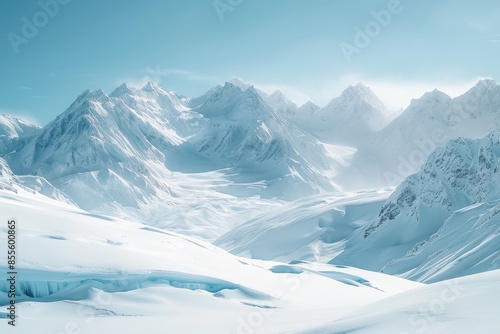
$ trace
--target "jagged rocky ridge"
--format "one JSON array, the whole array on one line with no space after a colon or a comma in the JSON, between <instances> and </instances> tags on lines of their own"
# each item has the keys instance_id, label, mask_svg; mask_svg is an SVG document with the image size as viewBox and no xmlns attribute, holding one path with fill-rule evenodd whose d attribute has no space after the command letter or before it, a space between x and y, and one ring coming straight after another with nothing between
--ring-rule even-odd
<instances>
[{"instance_id":1,"label":"jagged rocky ridge","mask_svg":"<svg viewBox=\"0 0 500 334\"><path fill-rule=\"evenodd\" d=\"M433 281L461 276L464 272L473 273L500 268L500 232L498 210L500 199L500 131L498 130L479 140L460 138L451 141L434 151L419 172L408 177L396 190L382 207L376 219L350 240L344 252L332 260L333 263L343 263L426 281Z\"/></svg>"}]
</instances>

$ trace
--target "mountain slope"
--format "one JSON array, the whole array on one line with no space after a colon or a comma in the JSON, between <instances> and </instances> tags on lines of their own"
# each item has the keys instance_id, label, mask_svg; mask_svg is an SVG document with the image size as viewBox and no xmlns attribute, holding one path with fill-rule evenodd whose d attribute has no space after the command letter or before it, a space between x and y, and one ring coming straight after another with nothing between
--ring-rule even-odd
<instances>
[{"instance_id":1,"label":"mountain slope","mask_svg":"<svg viewBox=\"0 0 500 334\"><path fill-rule=\"evenodd\" d=\"M426 281L432 281L460 276L464 273L473 273L500 268L498 257L500 253L498 210L497 204L500 199L500 131L494 131L481 140L475 140L459 138L451 141L445 146L434 151L419 172L407 178L382 207L377 218L348 242L344 252L331 261L337 264L347 264Z\"/></svg>"},{"instance_id":2,"label":"mountain slope","mask_svg":"<svg viewBox=\"0 0 500 334\"><path fill-rule=\"evenodd\" d=\"M498 316L498 302L497 297L500 290L500 270L479 274L429 285L393 296L355 311L346 316L338 317L326 325L308 330L297 332L303 334L314 334L348 333L365 334L410 333L496 333L500 327L500 320Z\"/></svg>"},{"instance_id":3,"label":"mountain slope","mask_svg":"<svg viewBox=\"0 0 500 334\"><path fill-rule=\"evenodd\" d=\"M59 332L62 324L69 322L83 331L102 334L111 331L122 333L136 333L141 328L153 333L233 333L250 326L257 320L261 331L275 333L317 326L328 320L333 312L340 315L392 295L423 285L383 274L369 272L353 268L339 268L328 265L305 264L291 265L275 262L254 261L234 256L208 243L168 231L112 217L94 214L19 189L17 194L0 189L0 211L17 218L17 235L22 254L17 261L16 308L19 316L16 329L26 333ZM9 281L0 281L0 318L7 318ZM0 254L0 270L6 271L7 251ZM7 229L1 228L0 240L7 240ZM331 304L332 300L342 301Z\"/></svg>"},{"instance_id":4,"label":"mountain slope","mask_svg":"<svg viewBox=\"0 0 500 334\"><path fill-rule=\"evenodd\" d=\"M324 107L316 110L312 112L305 110L297 114L296 123L306 130L312 133L325 142L337 144L355 144L364 140L367 136L376 131L381 129L386 123L388 111L384 105L372 91L367 87L360 83L355 86L350 86L338 97L334 99Z\"/></svg>"},{"instance_id":5,"label":"mountain slope","mask_svg":"<svg viewBox=\"0 0 500 334\"><path fill-rule=\"evenodd\" d=\"M299 111L296 105L283 94L280 90L277 90L268 96L266 100L273 109L284 118L289 119L295 117Z\"/></svg>"},{"instance_id":6,"label":"mountain slope","mask_svg":"<svg viewBox=\"0 0 500 334\"><path fill-rule=\"evenodd\" d=\"M102 204L113 202L128 206L136 206L149 196L154 195L160 189L168 193L169 185L165 180L165 172L163 166L166 152L182 141L182 137L169 126L171 115L163 111L170 106L164 95L157 101L158 95L150 91L151 87L147 85L136 98L130 98L123 92L124 99L108 96L101 90L84 92L66 111L42 129L40 134L17 152L6 157L17 174L33 174L43 176L72 197L81 207L96 209ZM126 92L126 86L118 89Z\"/></svg>"},{"instance_id":7,"label":"mountain slope","mask_svg":"<svg viewBox=\"0 0 500 334\"><path fill-rule=\"evenodd\" d=\"M274 260L287 262L294 261L304 261L327 262L336 254L342 252L346 241L350 239L357 229L362 228L375 217L381 206L391 194L392 190L379 190L377 191L361 191L357 193L340 193L315 195L295 201L260 215L236 227L216 240L214 244L227 250L234 254L247 257L266 260Z\"/></svg>"},{"instance_id":8,"label":"mountain slope","mask_svg":"<svg viewBox=\"0 0 500 334\"><path fill-rule=\"evenodd\" d=\"M201 97L191 99L149 83L139 89L123 84L108 95L101 90L86 91L62 114L43 128L36 131L19 145L4 156L14 171L33 187L50 194L53 190L44 183L43 178L67 195L80 207L100 213L104 212L185 233L191 233L207 240L213 240L236 225L288 200L308 195L338 189L332 179L337 166L344 163L310 135L304 133L288 122L267 103L267 95L250 86L242 89L232 84L214 87Z\"/></svg>"},{"instance_id":9,"label":"mountain slope","mask_svg":"<svg viewBox=\"0 0 500 334\"><path fill-rule=\"evenodd\" d=\"M19 189L35 194L41 194L66 204L76 206L76 204L64 193L55 187L42 177L36 176L15 176L7 162L2 158L0 158L0 189L10 191L17 193Z\"/></svg>"},{"instance_id":10,"label":"mountain slope","mask_svg":"<svg viewBox=\"0 0 500 334\"><path fill-rule=\"evenodd\" d=\"M491 131L500 128L500 87L494 80L481 80L471 89L459 97L452 98L437 90L425 94L420 98L412 101L409 107L397 118L386 127L370 136L365 142L360 144L358 152L351 163L356 167L352 170L347 170L343 176L345 180L358 180L350 185L344 184L346 188L357 187L360 183L365 187L373 187L383 185L397 185L407 176L419 170L434 149L443 145L449 140L462 136L475 139L484 137Z\"/></svg>"},{"instance_id":11,"label":"mountain slope","mask_svg":"<svg viewBox=\"0 0 500 334\"><path fill-rule=\"evenodd\" d=\"M235 182L235 186L227 191L233 194L242 194L246 196L258 194L262 197L269 198L277 197L291 199L324 191L330 191L338 189L331 179L339 162L327 152L323 145L311 136L301 131L278 114L253 87L244 90L230 83L212 92L195 111L203 115L207 120L198 133L179 146L176 159L168 164L169 168L180 171L195 167L195 171L202 171L218 169L228 169L231 180ZM199 163L188 166L178 162L189 161L194 157L199 159Z\"/></svg>"},{"instance_id":12,"label":"mountain slope","mask_svg":"<svg viewBox=\"0 0 500 334\"><path fill-rule=\"evenodd\" d=\"M41 127L30 123L24 120L10 115L0 114L0 156L2 156L13 151L17 150L17 148L23 144L26 139L37 134Z\"/></svg>"}]
</instances>

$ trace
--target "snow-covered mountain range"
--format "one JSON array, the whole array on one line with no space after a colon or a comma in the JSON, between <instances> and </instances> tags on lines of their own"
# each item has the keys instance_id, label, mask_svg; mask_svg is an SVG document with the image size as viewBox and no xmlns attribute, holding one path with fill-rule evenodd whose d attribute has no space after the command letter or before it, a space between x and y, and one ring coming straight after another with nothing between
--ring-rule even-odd
<instances>
[{"instance_id":1,"label":"snow-covered mountain range","mask_svg":"<svg viewBox=\"0 0 500 334\"><path fill-rule=\"evenodd\" d=\"M252 86L244 90L230 83L212 90L201 99L193 101L149 83L139 90L123 84L109 95L100 90L84 92L65 112L6 157L16 174L31 174L43 176L75 199L80 206L87 209L95 209L107 204L136 207L147 202L150 197L179 196L177 186L169 182L171 171L189 172L208 172L226 169L227 179L241 186L243 194L292 199L320 192L337 190L336 184L332 181L337 162L317 139L301 131L278 114ZM238 195L238 191L227 189L230 193Z\"/></svg>"},{"instance_id":2,"label":"snow-covered mountain range","mask_svg":"<svg viewBox=\"0 0 500 334\"><path fill-rule=\"evenodd\" d=\"M392 232L377 232L386 226L373 218L381 209L391 213L392 206L409 211L407 221L430 214L435 224L412 223L397 237L402 239L382 257L370 262L369 269L404 274L396 264L406 262L399 258L438 231L452 214L462 217L459 211L479 201L452 201L455 197L461 198L463 190L439 181L430 189L430 178L422 189L442 197L422 197L422 202L433 206L399 207L406 199L394 196L418 193L417 176L410 176L382 207L392 190L342 191L342 188L367 187L376 183L391 184L380 175L401 169L397 162L407 151L414 164L397 175L402 178L424 165L428 155L448 140L461 135L472 137L484 136L486 130L500 127L498 112L500 88L493 80L483 80L462 96L453 99L436 90L416 100L397 118L384 127L390 116L388 110L369 88L361 84L349 87L322 109L310 101L299 108L279 91L270 94L236 79L211 89L201 97L189 98L162 88L150 82L140 89L123 84L107 95L103 90L84 91L64 113L42 128L10 116L1 116L0 125L4 171L11 167L18 181L29 188L97 213L106 213L197 236L218 244L239 254L250 254L264 259L299 260L345 261L363 267L363 253L377 245L366 242L381 237L380 245L386 245ZM440 175L447 180L464 167L450 162L441 166ZM476 175L474 186L490 181L485 171ZM408 275L413 278L432 280L423 270ZM485 195L489 187L475 188L476 196ZM280 243L272 242L279 235L287 236ZM468 176L483 165L463 172ZM450 188L457 192L449 197L444 196ZM410 150L416 147L424 150L416 155ZM455 204L437 206L437 200ZM488 203L499 195L491 192Z\"/></svg>"},{"instance_id":3,"label":"snow-covered mountain range","mask_svg":"<svg viewBox=\"0 0 500 334\"><path fill-rule=\"evenodd\" d=\"M82 93L68 109L42 129L7 115L1 119L0 135L4 144L2 155L17 175L42 177L84 209L147 221L151 224L197 235L210 240L236 225L273 205L281 205L281 200L288 200L314 194L335 191L339 188L333 179L337 168L345 162L311 135L300 130L271 105L269 96L250 85L237 81L212 88L202 97L190 99L173 92L165 90L150 82L140 89L123 84L108 95L100 89Z\"/></svg>"},{"instance_id":4,"label":"snow-covered mountain range","mask_svg":"<svg viewBox=\"0 0 500 334\"><path fill-rule=\"evenodd\" d=\"M356 156L352 161L353 169L346 171L343 177L351 184L344 184L346 188L364 186L398 185L405 177L418 171L433 150L443 145L449 140L461 137L478 139L483 137L493 130L500 128L500 87L494 80L486 79L480 81L463 95L453 98L438 90L426 93L418 99L413 100L400 116L395 119L387 126L371 135L358 145L358 151Z\"/></svg>"},{"instance_id":5,"label":"snow-covered mountain range","mask_svg":"<svg viewBox=\"0 0 500 334\"><path fill-rule=\"evenodd\" d=\"M353 237L348 243L344 252L331 261L335 263L343 263L426 281L434 281L457 277L467 273L475 273L500 268L500 222L499 218L500 186L500 131L496 130L481 140L459 138L451 141L434 151L419 172L407 178L396 190L382 207L376 219Z\"/></svg>"},{"instance_id":6,"label":"snow-covered mountain range","mask_svg":"<svg viewBox=\"0 0 500 334\"><path fill-rule=\"evenodd\" d=\"M394 330L410 332L424 327L436 332L456 331L475 332L478 328L492 334L498 326L496 294L499 290L500 270L432 284L423 284L388 275L345 266L297 261L290 264L249 259L235 256L211 244L166 230L102 215L94 214L35 193L13 183L13 189L0 189L0 210L18 218L17 235L22 241L22 256L17 260L16 311L16 329L25 332L57 332L64 326L94 333L106 333L111 330L123 333L136 333L140 329L155 333L167 331L174 333L250 333L254 331L271 334L292 332L317 333L347 332L360 329L362 333L386 333ZM11 287L8 279L0 282L0 318L6 321L10 315L7 307L12 299L8 292ZM0 229L0 239L7 240L7 229ZM1 252L0 263L7 263L6 252ZM7 271L6 265L0 265L0 269Z\"/></svg>"},{"instance_id":7,"label":"snow-covered mountain range","mask_svg":"<svg viewBox=\"0 0 500 334\"><path fill-rule=\"evenodd\" d=\"M313 261L327 261L339 265L348 265L393 274L420 281L433 282L500 268L500 129L481 139L475 140L461 138L449 141L446 145L435 150L418 173L410 176L393 192L360 192L352 194L321 195L292 203L272 212L263 214L237 227L217 240L216 244L238 255L269 260L292 261L300 260Z\"/></svg>"},{"instance_id":8,"label":"snow-covered mountain range","mask_svg":"<svg viewBox=\"0 0 500 334\"><path fill-rule=\"evenodd\" d=\"M182 158L186 154L190 157L196 156L204 159L195 167L202 171L222 169L227 168L230 174L229 179L238 184L252 184L263 183L264 188L258 192L248 189L244 190L246 196L258 194L265 198L275 198L294 199L321 192L338 190L332 179L339 164L316 138L300 130L279 114L253 86L244 90L230 83L226 85L210 92L201 105L194 107L193 111L203 115L206 120L199 132L177 148ZM180 171L193 168L191 161L187 159L180 159L176 156L172 163ZM238 196L238 192L230 192Z\"/></svg>"},{"instance_id":9,"label":"snow-covered mountain range","mask_svg":"<svg viewBox=\"0 0 500 334\"><path fill-rule=\"evenodd\" d=\"M349 145L357 144L375 131L381 130L387 123L389 119L389 112L383 103L372 91L371 89L360 83L355 86L350 86L338 97L330 101L325 107L316 109L314 105L308 104L302 106L301 112L296 114L295 122L301 126L305 130L312 133L323 141L329 143Z\"/></svg>"},{"instance_id":10,"label":"snow-covered mountain range","mask_svg":"<svg viewBox=\"0 0 500 334\"><path fill-rule=\"evenodd\" d=\"M21 273L18 293L25 331L60 331L48 315L71 318L92 332L106 332L120 320L119 332L127 333L146 329L142 320L147 315L151 329L163 328L172 332L248 332L279 333L298 331L321 333L353 332L380 333L415 330L413 320L440 295L442 322L424 324L438 333L444 329L483 328L476 315L488 318L487 332L498 328L494 295L499 291L500 241L500 87L493 80L483 80L462 96L452 98L436 90L416 99L396 119L368 87L361 84L351 86L323 108L310 101L299 107L278 90L270 94L237 79L211 89L201 97L189 98L150 83L138 89L124 84L108 94L101 90L84 91L67 110L43 128L9 115L0 115L0 209L21 221L17 230L24 249L17 265ZM6 281L0 284L0 307L8 304ZM453 308L448 308L442 292L453 297ZM6 262L5 252L0 255L0 270ZM7 229L1 228L0 237L7 238ZM98 320L89 325L88 314ZM466 311L473 302L476 312ZM50 258L39 249L50 250ZM9 315L0 311L0 319Z\"/></svg>"}]
</instances>

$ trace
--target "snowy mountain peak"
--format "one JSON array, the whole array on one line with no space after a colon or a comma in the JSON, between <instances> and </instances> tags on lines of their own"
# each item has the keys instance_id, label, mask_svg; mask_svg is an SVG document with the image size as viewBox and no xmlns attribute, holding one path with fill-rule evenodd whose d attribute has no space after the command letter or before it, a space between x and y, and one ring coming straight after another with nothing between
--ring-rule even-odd
<instances>
[{"instance_id":1,"label":"snowy mountain peak","mask_svg":"<svg viewBox=\"0 0 500 334\"><path fill-rule=\"evenodd\" d=\"M297 123L302 128L312 133L323 141L334 144L351 145L357 143L363 138L384 127L387 122L388 110L379 98L367 87L361 83L354 86L350 86L342 92L340 96L334 99L324 107L314 111L302 112ZM312 108L315 109L313 104Z\"/></svg>"},{"instance_id":2,"label":"snowy mountain peak","mask_svg":"<svg viewBox=\"0 0 500 334\"><path fill-rule=\"evenodd\" d=\"M243 88L231 82L225 82L224 86L222 87L226 93L229 92L239 92L244 91L248 89L253 86L248 86L247 88Z\"/></svg>"},{"instance_id":3,"label":"snowy mountain peak","mask_svg":"<svg viewBox=\"0 0 500 334\"><path fill-rule=\"evenodd\" d=\"M252 87L252 85L247 83L243 81L239 78L236 77L228 81L228 83L232 84L238 87L242 90L245 90L251 87Z\"/></svg>"},{"instance_id":4,"label":"snowy mountain peak","mask_svg":"<svg viewBox=\"0 0 500 334\"><path fill-rule=\"evenodd\" d=\"M244 189L245 193L258 194L263 197L296 198L298 194L313 193L338 189L329 177L336 170L336 161L315 138L301 131L287 120L270 101L269 97L263 97L255 87L251 86L245 90L227 81L224 86L211 91L204 99L203 103L193 109L204 116L208 120L197 134L189 139L180 147L180 151L190 152L189 156L199 156L205 162L196 168L231 169L231 174L237 175L236 179L246 185L232 187L235 195ZM295 189L294 193L282 189ZM257 181L259 185L248 186ZM277 93L275 97L285 97ZM172 163L173 170L178 168Z\"/></svg>"},{"instance_id":5,"label":"snowy mountain peak","mask_svg":"<svg viewBox=\"0 0 500 334\"><path fill-rule=\"evenodd\" d=\"M11 115L5 114L0 114L0 137L20 137L27 134L30 134L39 129L40 129L40 126L31 123L27 121L17 117Z\"/></svg>"},{"instance_id":6,"label":"snowy mountain peak","mask_svg":"<svg viewBox=\"0 0 500 334\"><path fill-rule=\"evenodd\" d=\"M156 91L157 92L162 90L159 86L151 81L148 81L142 88L142 90L148 92L152 92Z\"/></svg>"},{"instance_id":7,"label":"snowy mountain peak","mask_svg":"<svg viewBox=\"0 0 500 334\"><path fill-rule=\"evenodd\" d=\"M112 97L118 97L126 95L134 95L136 91L136 89L135 88L130 86L126 83L123 83L114 90L109 96Z\"/></svg>"},{"instance_id":8,"label":"snowy mountain peak","mask_svg":"<svg viewBox=\"0 0 500 334\"><path fill-rule=\"evenodd\" d=\"M356 84L358 85L353 86L351 85L343 91L339 97L331 101L330 104L340 105L346 108L347 106L361 103L365 103L373 107L378 110L385 112L387 109L383 103L375 94L370 88L361 83Z\"/></svg>"},{"instance_id":9,"label":"snowy mountain peak","mask_svg":"<svg viewBox=\"0 0 500 334\"><path fill-rule=\"evenodd\" d=\"M472 237L480 227L471 228L475 221L471 219L471 212L459 211L466 207L480 204L486 206L497 205L500 194L500 131L496 130L482 139L476 140L460 138L449 141L445 146L435 149L419 172L406 178L382 207L377 218L363 232L363 240L337 258L336 261L348 261L351 265L363 262L366 267L391 273L408 274L408 270L413 267L427 268L428 274L434 275L439 270L453 277L456 268L443 268L442 264L443 258L449 257L448 261L457 257L473 257L478 247L484 243L486 238L482 235L476 239ZM452 256L443 251L452 245L455 240L437 240L445 234L441 230L449 228L455 231L455 238L464 238L474 252L462 251L465 244L459 245L460 251L454 250ZM360 249L376 249L377 259L373 258L367 261L366 256L360 257ZM431 247L417 259L424 245L432 244L435 240L439 248ZM498 242L491 248L485 247L484 251L489 252L482 259L498 251ZM452 215L464 216L464 223L455 223L456 218L449 220ZM436 265L436 270L429 270L428 264L432 260ZM476 270L465 261L462 265L472 271ZM478 263L477 258L470 263ZM456 265L463 260L457 259ZM477 207L474 211L481 212Z\"/></svg>"},{"instance_id":10,"label":"snowy mountain peak","mask_svg":"<svg viewBox=\"0 0 500 334\"><path fill-rule=\"evenodd\" d=\"M272 98L271 97L276 99L280 98L278 99L283 99L283 100L287 99L285 95L281 92L282 91L278 89L276 90L268 97Z\"/></svg>"},{"instance_id":11,"label":"snowy mountain peak","mask_svg":"<svg viewBox=\"0 0 500 334\"><path fill-rule=\"evenodd\" d=\"M478 81L475 87L492 88L496 88L499 86L497 82L493 79L488 78L486 79L482 79Z\"/></svg>"},{"instance_id":12,"label":"snowy mountain peak","mask_svg":"<svg viewBox=\"0 0 500 334\"><path fill-rule=\"evenodd\" d=\"M311 109L315 109L316 110L320 108L320 107L311 100L308 100L308 101L304 103L301 107L306 107Z\"/></svg>"},{"instance_id":13,"label":"snowy mountain peak","mask_svg":"<svg viewBox=\"0 0 500 334\"><path fill-rule=\"evenodd\" d=\"M349 85L344 91L344 93L349 92L353 92L359 94L372 94L372 93L371 89L367 87L367 86L360 82L355 85Z\"/></svg>"},{"instance_id":14,"label":"snowy mountain peak","mask_svg":"<svg viewBox=\"0 0 500 334\"><path fill-rule=\"evenodd\" d=\"M110 101L110 97L101 89L97 89L93 90L87 89L77 98L75 102L79 102L90 101L92 100L102 102L106 102Z\"/></svg>"},{"instance_id":15,"label":"snowy mountain peak","mask_svg":"<svg viewBox=\"0 0 500 334\"><path fill-rule=\"evenodd\" d=\"M437 89L435 89L430 92L427 92L423 94L421 98L420 98L415 101L433 102L435 103L448 102L452 99L450 96L443 92Z\"/></svg>"},{"instance_id":16,"label":"snowy mountain peak","mask_svg":"<svg viewBox=\"0 0 500 334\"><path fill-rule=\"evenodd\" d=\"M94 90L87 89L79 95L66 111L66 112L58 116L58 118L61 117L67 113L72 112L79 110L84 109L93 101L100 103L110 102L110 98L105 92L100 89ZM80 107L84 106L84 108Z\"/></svg>"},{"instance_id":17,"label":"snowy mountain peak","mask_svg":"<svg viewBox=\"0 0 500 334\"><path fill-rule=\"evenodd\" d=\"M250 119L254 120L268 118L271 108L264 102L260 93L252 86L244 90L230 82L226 82L224 86L211 91L204 99L204 103L197 107L195 111L200 113L206 117L210 118L215 117L227 117L232 120L239 120Z\"/></svg>"},{"instance_id":18,"label":"snowy mountain peak","mask_svg":"<svg viewBox=\"0 0 500 334\"><path fill-rule=\"evenodd\" d=\"M488 99L496 99L498 103L498 97L500 94L500 86L494 80L490 79L485 79L478 81L478 83L459 98L459 99L463 97L475 99L481 99L486 96Z\"/></svg>"},{"instance_id":19,"label":"snowy mountain peak","mask_svg":"<svg viewBox=\"0 0 500 334\"><path fill-rule=\"evenodd\" d=\"M270 102L271 101L274 104L280 104L284 106L292 107L296 107L295 103L294 103L289 99L288 99L279 89L275 91L268 97Z\"/></svg>"},{"instance_id":20,"label":"snowy mountain peak","mask_svg":"<svg viewBox=\"0 0 500 334\"><path fill-rule=\"evenodd\" d=\"M88 96L89 99L101 100L102 98L109 99L109 96L101 89L97 89L92 91L91 91Z\"/></svg>"},{"instance_id":21,"label":"snowy mountain peak","mask_svg":"<svg viewBox=\"0 0 500 334\"><path fill-rule=\"evenodd\" d=\"M0 156L13 151L16 151L25 139L38 133L41 128L38 126L26 121L11 115L0 114Z\"/></svg>"},{"instance_id":22,"label":"snowy mountain peak","mask_svg":"<svg viewBox=\"0 0 500 334\"><path fill-rule=\"evenodd\" d=\"M306 102L298 108L298 112L301 113L312 113L320 109L320 107L310 100L309 100Z\"/></svg>"},{"instance_id":23,"label":"snowy mountain peak","mask_svg":"<svg viewBox=\"0 0 500 334\"><path fill-rule=\"evenodd\" d=\"M451 103L453 99L445 93L435 88L434 90L424 93L420 98L416 99L412 99L408 108L404 111L402 115L409 114L409 115L414 114L420 113L427 114L431 113L442 112L442 109Z\"/></svg>"}]
</instances>

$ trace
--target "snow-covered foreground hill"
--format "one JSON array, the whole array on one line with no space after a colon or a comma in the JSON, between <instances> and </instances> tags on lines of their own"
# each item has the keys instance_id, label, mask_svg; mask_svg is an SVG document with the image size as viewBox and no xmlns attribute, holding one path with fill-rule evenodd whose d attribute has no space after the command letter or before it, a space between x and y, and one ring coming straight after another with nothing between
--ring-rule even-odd
<instances>
[{"instance_id":1,"label":"snow-covered foreground hill","mask_svg":"<svg viewBox=\"0 0 500 334\"><path fill-rule=\"evenodd\" d=\"M329 320L334 313L340 315L391 295L420 286L420 284L383 274L345 267L307 263L288 264L250 260L234 256L223 250L208 243L160 229L118 219L89 213L69 204L58 202L42 195L29 192L14 184L14 190L0 190L0 213L17 219L18 278L17 287L17 325L13 332L30 333L61 333L73 327L89 333L135 333L139 330L154 333L244 333L249 330L264 333L277 333L316 326ZM2 280L0 287L1 319L6 317L4 306L9 303L7 281ZM6 272L6 252L0 252L0 270ZM0 229L0 240L7 240L7 224Z\"/></svg>"},{"instance_id":2,"label":"snow-covered foreground hill","mask_svg":"<svg viewBox=\"0 0 500 334\"><path fill-rule=\"evenodd\" d=\"M18 219L18 325L22 332L159 333L285 333L308 330L335 320L319 333L434 332L457 332L448 319L460 319L464 333L487 332L496 327L493 296L499 291L500 245L500 131L495 131L481 140L457 138L436 149L424 163L431 146L428 141L417 165L424 164L419 173L410 176L397 188L342 192L337 184L363 184L373 171L399 169L398 155L441 128L440 141L466 132L475 138L489 128L498 128L499 85L485 80L459 98L452 99L437 91L425 95L382 131L369 135L381 126L385 108L365 86L351 87L325 109L309 103L299 109L280 92L269 95L239 81L215 87L203 96L192 100L149 83L140 90L123 85L108 95L101 90L84 92L64 113L42 129L10 116L0 116L0 213ZM307 122L300 122L299 112L307 112L319 132L303 130ZM7 280L0 281L0 307L9 304ZM341 147L322 143L313 136L321 134L332 143L354 143L360 147ZM353 139L340 132L328 133L336 127L355 129ZM466 292L449 297L448 283ZM467 319L480 314L490 327ZM0 270L6 271L5 251L0 254ZM446 280L486 271L493 272L451 281ZM7 227L0 227L0 240L7 240ZM474 305L478 311L466 313L465 305ZM429 283L442 282L426 286L403 278ZM337 141L336 134L349 140ZM353 120L358 114L364 121Z\"/></svg>"},{"instance_id":3,"label":"snow-covered foreground hill","mask_svg":"<svg viewBox=\"0 0 500 334\"><path fill-rule=\"evenodd\" d=\"M164 230L122 220L88 213L71 205L58 202L15 186L17 191L0 190L0 210L17 219L18 253L17 315L15 328L7 325L5 305L9 302L6 280L0 283L0 322L5 333L138 333L290 333L294 332L315 333L418 333L424 331L431 333L494 333L499 328L497 295L500 291L500 270L426 286L399 278L349 267L298 261L290 264L252 260L234 256L210 244ZM2 251L0 258L1 270L5 271L6 258ZM6 226L0 229L0 240L6 240Z\"/></svg>"},{"instance_id":4,"label":"snow-covered foreground hill","mask_svg":"<svg viewBox=\"0 0 500 334\"><path fill-rule=\"evenodd\" d=\"M446 281L425 286L387 298L369 305L337 319L330 324L310 330L299 331L300 334L338 334L342 333L363 334L410 334L427 333L431 334L446 333L483 333L494 334L499 332L500 326L498 293L500 292L500 270L483 273Z\"/></svg>"}]
</instances>

